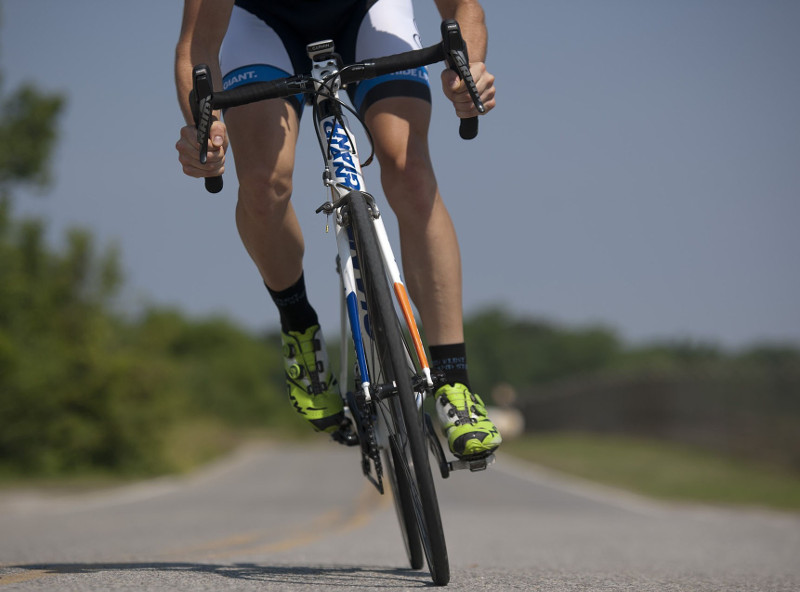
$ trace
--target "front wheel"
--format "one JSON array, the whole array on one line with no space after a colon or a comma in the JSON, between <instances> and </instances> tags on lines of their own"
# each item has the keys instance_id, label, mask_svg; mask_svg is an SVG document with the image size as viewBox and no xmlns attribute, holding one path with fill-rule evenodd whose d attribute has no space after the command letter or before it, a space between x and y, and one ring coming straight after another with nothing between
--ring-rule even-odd
<instances>
[{"instance_id":1,"label":"front wheel","mask_svg":"<svg viewBox=\"0 0 800 592\"><path fill-rule=\"evenodd\" d=\"M389 480L395 509L400 526L407 555L411 568L417 570L422 568L424 563L424 553L416 520L414 505L411 494L411 488L406 472L402 469L403 460L396 457L396 453L391 449L385 449L383 455L385 473Z\"/></svg>"},{"instance_id":2,"label":"front wheel","mask_svg":"<svg viewBox=\"0 0 800 592\"><path fill-rule=\"evenodd\" d=\"M352 191L349 195L350 220L365 292L372 347L367 361L373 383L383 386L387 394L377 396L379 420L387 431L395 479L392 485L397 487L394 493L400 500L399 516L408 509L412 509L417 533L410 532L400 520L408 539L418 536L423 548L434 583L443 586L450 581L449 563L436 492L428 456L428 442L423 423L423 414L413 386L418 373L410 355L395 309L375 231L373 218L365 194ZM414 560L409 552L413 567Z\"/></svg>"}]
</instances>

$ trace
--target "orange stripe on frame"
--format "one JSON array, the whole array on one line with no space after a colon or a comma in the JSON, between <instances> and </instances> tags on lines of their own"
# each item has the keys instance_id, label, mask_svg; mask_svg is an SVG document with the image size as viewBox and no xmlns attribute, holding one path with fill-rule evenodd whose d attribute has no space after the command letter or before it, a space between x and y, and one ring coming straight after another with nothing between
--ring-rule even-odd
<instances>
[{"instance_id":1,"label":"orange stripe on frame","mask_svg":"<svg viewBox=\"0 0 800 592\"><path fill-rule=\"evenodd\" d=\"M395 294L398 301L410 333L415 350L422 369L428 369L429 367L427 359L408 295L405 286L399 282L394 282L394 288Z\"/></svg>"}]
</instances>

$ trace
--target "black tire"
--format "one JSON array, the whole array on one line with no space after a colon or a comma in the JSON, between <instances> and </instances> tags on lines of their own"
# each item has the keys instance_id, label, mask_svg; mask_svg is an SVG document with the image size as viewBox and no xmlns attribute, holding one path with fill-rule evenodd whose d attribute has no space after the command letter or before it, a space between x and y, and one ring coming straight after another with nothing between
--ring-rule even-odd
<instances>
[{"instance_id":1,"label":"black tire","mask_svg":"<svg viewBox=\"0 0 800 592\"><path fill-rule=\"evenodd\" d=\"M417 524L408 481L406 474L401 468L398 473L396 468L401 461L395 458L395 452L387 449L383 454L385 473L389 480L396 512L410 566L414 571L422 568L424 564L424 553Z\"/></svg>"},{"instance_id":2,"label":"black tire","mask_svg":"<svg viewBox=\"0 0 800 592\"><path fill-rule=\"evenodd\" d=\"M424 429L422 410L418 407L412 381L417 373L409 355L388 284L366 196L358 191L350 194L349 213L365 292L367 296L367 310L374 342L378 350L374 354L370 369L372 379L380 384L396 385L397 394L379 402L379 413L383 413L390 435L392 462L399 501L399 513L406 514L412 508L418 533L434 583L442 586L449 582L449 563L435 488L429 462L427 436ZM414 540L414 535L404 524L408 520L400 519L401 525L408 540ZM409 555L413 567L412 549L410 545Z\"/></svg>"}]
</instances>

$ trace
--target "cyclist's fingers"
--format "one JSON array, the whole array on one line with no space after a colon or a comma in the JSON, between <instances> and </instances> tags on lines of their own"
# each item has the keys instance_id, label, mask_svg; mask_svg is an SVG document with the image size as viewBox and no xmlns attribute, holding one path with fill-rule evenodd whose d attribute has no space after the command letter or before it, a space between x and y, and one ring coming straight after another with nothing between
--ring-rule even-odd
<instances>
[{"instance_id":1,"label":"cyclist's fingers","mask_svg":"<svg viewBox=\"0 0 800 592\"><path fill-rule=\"evenodd\" d=\"M224 171L225 155L224 146L214 146L209 141L206 163L201 164L199 154L199 145L197 141L195 128L191 126L182 127L180 138L176 144L176 148L179 154L179 159L185 174L195 177L206 177L219 175Z\"/></svg>"},{"instance_id":2,"label":"cyclist's fingers","mask_svg":"<svg viewBox=\"0 0 800 592\"><path fill-rule=\"evenodd\" d=\"M225 170L224 161L216 163L207 163L204 165L194 161L186 161L182 158L179 158L184 174L189 176L198 178L203 177L213 177L223 174Z\"/></svg>"},{"instance_id":3,"label":"cyclist's fingers","mask_svg":"<svg viewBox=\"0 0 800 592\"><path fill-rule=\"evenodd\" d=\"M496 98L495 100L496 90L493 84L491 87L486 89L480 93L480 97L485 109L484 114L488 112L493 109L496 105Z\"/></svg>"},{"instance_id":4,"label":"cyclist's fingers","mask_svg":"<svg viewBox=\"0 0 800 592\"><path fill-rule=\"evenodd\" d=\"M208 151L210 153L214 150L222 149L224 153L227 149L228 145L227 132L224 123L214 119L210 129ZM197 141L197 132L194 126L187 125L181 129L179 143L183 143L187 148L192 147L199 152L199 145Z\"/></svg>"},{"instance_id":5,"label":"cyclist's fingers","mask_svg":"<svg viewBox=\"0 0 800 592\"><path fill-rule=\"evenodd\" d=\"M442 86L445 96L452 101L456 95L460 92L458 91L466 92L466 88L456 72L450 69L443 70L441 76L442 82Z\"/></svg>"},{"instance_id":6,"label":"cyclist's fingers","mask_svg":"<svg viewBox=\"0 0 800 592\"><path fill-rule=\"evenodd\" d=\"M187 125L182 127L180 131L180 137L177 144L183 144L187 146L193 145L197 149L199 148L199 144L197 142L197 134L196 130L194 126Z\"/></svg>"},{"instance_id":7,"label":"cyclist's fingers","mask_svg":"<svg viewBox=\"0 0 800 592\"><path fill-rule=\"evenodd\" d=\"M478 115L478 112L473 102L471 96L467 93L452 96L450 99L453 104L457 116L461 118L466 118Z\"/></svg>"},{"instance_id":8,"label":"cyclist's fingers","mask_svg":"<svg viewBox=\"0 0 800 592\"><path fill-rule=\"evenodd\" d=\"M480 115L474 103L471 96L467 91L456 95L450 99L453 104L457 115L461 118L468 118ZM484 104L485 109L484 113L494 107L494 92L489 90L480 94L481 100Z\"/></svg>"},{"instance_id":9,"label":"cyclist's fingers","mask_svg":"<svg viewBox=\"0 0 800 592\"><path fill-rule=\"evenodd\" d=\"M456 114L459 118L470 118L479 115L477 109L471 99L470 97L465 101L454 101L453 103L455 108Z\"/></svg>"},{"instance_id":10,"label":"cyclist's fingers","mask_svg":"<svg viewBox=\"0 0 800 592\"><path fill-rule=\"evenodd\" d=\"M228 143L226 126L222 121L215 119L212 123L209 135L209 140L212 146L219 148L227 149Z\"/></svg>"},{"instance_id":11,"label":"cyclist's fingers","mask_svg":"<svg viewBox=\"0 0 800 592\"><path fill-rule=\"evenodd\" d=\"M475 116L478 112L464 82L451 70L445 70L442 74L442 84L445 95L453 102L458 116L463 118ZM478 62L470 65L471 73L480 97L487 112L495 107L495 88L494 83L495 77L487 71L483 63Z\"/></svg>"},{"instance_id":12,"label":"cyclist's fingers","mask_svg":"<svg viewBox=\"0 0 800 592\"><path fill-rule=\"evenodd\" d=\"M495 106L495 98L496 90L494 85L495 79L494 75L489 72L483 63L475 63L470 65L471 69L471 73L475 82L480 98L487 112Z\"/></svg>"},{"instance_id":13,"label":"cyclist's fingers","mask_svg":"<svg viewBox=\"0 0 800 592\"><path fill-rule=\"evenodd\" d=\"M202 177L215 176L223 173L225 162L224 154L221 155L209 153L209 156L205 164L200 163L199 159L195 154L179 149L179 161L185 174L195 177Z\"/></svg>"}]
</instances>

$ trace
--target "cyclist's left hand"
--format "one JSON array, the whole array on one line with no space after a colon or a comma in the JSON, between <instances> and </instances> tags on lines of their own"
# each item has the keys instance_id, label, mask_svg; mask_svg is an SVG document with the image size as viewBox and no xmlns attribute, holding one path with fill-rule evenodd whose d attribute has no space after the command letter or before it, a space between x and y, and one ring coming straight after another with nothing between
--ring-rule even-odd
<instances>
[{"instance_id":1,"label":"cyclist's left hand","mask_svg":"<svg viewBox=\"0 0 800 592\"><path fill-rule=\"evenodd\" d=\"M457 115L461 118L469 118L479 114L468 92L465 84L452 69L445 69L442 73L442 84L445 96L453 102ZM481 62L475 62L470 64L471 73L479 93L481 100L484 104L487 113L495 106L495 94L496 90L494 85L495 77L486 68L485 64Z\"/></svg>"},{"instance_id":2,"label":"cyclist's left hand","mask_svg":"<svg viewBox=\"0 0 800 592\"><path fill-rule=\"evenodd\" d=\"M200 146L197 141L197 131L194 125L187 125L181 129L180 138L176 144L176 148L179 154L179 160L186 175L193 177L213 177L223 174L225 169L225 155L228 145L227 130L223 122L215 118L211 125L207 153L207 160L205 164L201 164L199 158Z\"/></svg>"}]
</instances>

